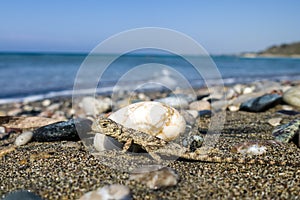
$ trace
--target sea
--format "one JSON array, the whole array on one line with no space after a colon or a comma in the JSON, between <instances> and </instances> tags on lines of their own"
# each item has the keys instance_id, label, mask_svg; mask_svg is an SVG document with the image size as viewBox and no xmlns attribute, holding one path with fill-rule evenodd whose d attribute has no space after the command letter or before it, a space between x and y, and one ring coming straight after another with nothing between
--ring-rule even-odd
<instances>
[{"instance_id":1,"label":"sea","mask_svg":"<svg viewBox=\"0 0 300 200\"><path fill-rule=\"evenodd\" d=\"M107 93L112 92L115 87L120 88L130 86L137 88L138 85L145 89L145 85L150 82L161 86L171 84L179 85L186 81L193 87L198 87L205 86L205 72L214 68L214 72L219 74L224 84L229 85L240 83L248 83L258 81L285 81L300 80L300 58L249 58L237 56L211 56L207 66L197 71L189 61L188 56L183 58L179 56L160 54L162 55L140 54L126 54L121 56L109 55L95 55L68 53L0 53L0 104L27 100L31 101L60 96L68 96L72 95L74 91L74 87L87 90L91 87L96 87L98 93ZM194 55L190 59L196 59Z\"/></svg>"}]
</instances>

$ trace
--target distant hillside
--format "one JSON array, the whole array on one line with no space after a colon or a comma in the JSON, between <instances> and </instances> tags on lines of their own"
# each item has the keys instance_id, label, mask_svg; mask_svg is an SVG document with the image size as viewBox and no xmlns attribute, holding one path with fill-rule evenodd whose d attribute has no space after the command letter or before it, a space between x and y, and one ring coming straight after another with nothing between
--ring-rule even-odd
<instances>
[{"instance_id":1,"label":"distant hillside","mask_svg":"<svg viewBox=\"0 0 300 200\"><path fill-rule=\"evenodd\" d=\"M246 53L242 54L243 56L248 57L255 57L259 56L266 57L300 57L300 42L294 42L296 43L287 44L275 45L270 47L265 50L255 53Z\"/></svg>"}]
</instances>

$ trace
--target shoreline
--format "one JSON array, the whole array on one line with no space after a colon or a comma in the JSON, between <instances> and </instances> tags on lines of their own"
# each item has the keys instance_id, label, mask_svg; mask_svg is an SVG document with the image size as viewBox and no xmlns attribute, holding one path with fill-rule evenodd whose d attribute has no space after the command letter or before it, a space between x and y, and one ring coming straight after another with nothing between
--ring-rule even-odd
<instances>
[{"instance_id":1,"label":"shoreline","mask_svg":"<svg viewBox=\"0 0 300 200\"><path fill-rule=\"evenodd\" d=\"M281 58L294 59L300 59L300 55L296 54L295 55L291 55L277 54L278 55L274 54L265 54L249 53L244 53L238 56L241 56L239 57L246 58L270 58L270 59L274 58L283 59Z\"/></svg>"}]
</instances>

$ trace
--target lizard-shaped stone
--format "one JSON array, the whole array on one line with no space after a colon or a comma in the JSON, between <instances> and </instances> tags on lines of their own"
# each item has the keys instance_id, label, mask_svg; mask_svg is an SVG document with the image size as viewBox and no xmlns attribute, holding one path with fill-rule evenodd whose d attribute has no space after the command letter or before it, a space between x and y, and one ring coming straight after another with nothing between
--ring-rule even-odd
<instances>
[{"instance_id":1,"label":"lizard-shaped stone","mask_svg":"<svg viewBox=\"0 0 300 200\"><path fill-rule=\"evenodd\" d=\"M123 147L123 151L127 151L132 143L140 145L143 149L147 151L154 159L160 162L161 160L160 155L175 156L185 159L206 162L214 162L221 163L219 162L232 163L262 164L281 165L295 165L294 163L290 163L286 161L266 160L261 159L256 157L254 158L243 157L213 156L208 154L207 151L203 151L200 147L193 152L189 151L189 149L182 146L176 143L172 142L167 142L161 139L156 137L137 130L125 127L108 118L100 117L94 121L92 127L92 131L101 133L111 137L122 143L125 143ZM296 163L296 167L300 165Z\"/></svg>"}]
</instances>

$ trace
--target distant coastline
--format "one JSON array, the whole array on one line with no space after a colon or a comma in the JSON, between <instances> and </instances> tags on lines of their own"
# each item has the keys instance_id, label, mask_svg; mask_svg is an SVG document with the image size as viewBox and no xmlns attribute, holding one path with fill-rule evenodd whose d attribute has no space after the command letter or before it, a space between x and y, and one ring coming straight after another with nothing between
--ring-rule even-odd
<instances>
[{"instance_id":1,"label":"distant coastline","mask_svg":"<svg viewBox=\"0 0 300 200\"><path fill-rule=\"evenodd\" d=\"M275 45L270 47L265 50L258 52L247 52L243 53L240 55L241 57L252 58L262 57L265 58L277 58L275 57L282 58L300 58L300 42L297 42L288 44Z\"/></svg>"}]
</instances>

